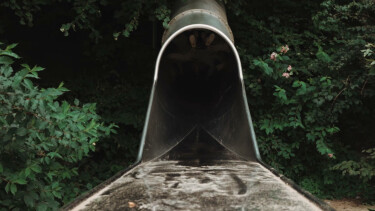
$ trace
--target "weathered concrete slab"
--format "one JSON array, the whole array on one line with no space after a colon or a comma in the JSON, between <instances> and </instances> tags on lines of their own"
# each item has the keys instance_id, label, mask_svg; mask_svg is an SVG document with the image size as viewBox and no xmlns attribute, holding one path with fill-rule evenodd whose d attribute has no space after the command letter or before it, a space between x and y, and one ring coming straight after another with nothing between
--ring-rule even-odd
<instances>
[{"instance_id":1,"label":"weathered concrete slab","mask_svg":"<svg viewBox=\"0 0 375 211\"><path fill-rule=\"evenodd\" d=\"M322 210L260 164L255 162L232 160L213 161L209 163L195 163L195 161L184 162L178 161L160 161L156 161L143 163L131 170L127 172L116 180L77 205L73 210L194 210L306 210ZM133 202L136 206L133 209L129 208L129 202Z\"/></svg>"}]
</instances>

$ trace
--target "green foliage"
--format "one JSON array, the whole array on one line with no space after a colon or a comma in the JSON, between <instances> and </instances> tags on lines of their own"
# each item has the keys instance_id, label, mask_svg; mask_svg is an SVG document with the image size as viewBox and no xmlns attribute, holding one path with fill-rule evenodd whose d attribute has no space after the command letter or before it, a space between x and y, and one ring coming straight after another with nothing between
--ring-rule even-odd
<instances>
[{"instance_id":1,"label":"green foliage","mask_svg":"<svg viewBox=\"0 0 375 211\"><path fill-rule=\"evenodd\" d=\"M61 102L57 100L62 94L68 91L62 83L56 88L41 89L33 83L33 79L38 79L38 73L44 69L37 66L31 67L26 64L21 64L22 68L18 71L14 71L11 65L20 57L11 50L17 45L9 45L4 49L0 49L0 138L1 142L0 151L0 208L10 210L17 208L22 210L27 209L45 210L50 209L57 209L62 203L70 200L86 188L82 188L71 182L72 178L78 177L79 163L83 158L88 156L90 152L95 150L96 143L102 138L114 132L115 125L106 126L95 112L95 104L82 104L76 99L72 105L65 101Z\"/></svg>"},{"instance_id":2,"label":"green foliage","mask_svg":"<svg viewBox=\"0 0 375 211\"><path fill-rule=\"evenodd\" d=\"M347 174L353 176L358 176L363 180L366 182L372 179L375 175L375 148L370 149L362 151L368 155L362 157L360 161L351 161L353 160L348 161L344 161L332 167L332 169L342 171L343 174Z\"/></svg>"},{"instance_id":3,"label":"green foliage","mask_svg":"<svg viewBox=\"0 0 375 211\"><path fill-rule=\"evenodd\" d=\"M343 161L339 163L332 167L333 170L337 170L341 171L343 175L357 176L365 182L368 182L375 177L375 148L371 148L362 151L363 155L358 159L354 160ZM375 75L375 54L374 56L375 45L371 43L367 43L364 49L360 51L363 53L364 61L364 70L366 70L368 77L365 82L361 91L361 94L363 94L364 89L369 79L371 80ZM373 92L368 93L373 97L375 93Z\"/></svg>"},{"instance_id":4,"label":"green foliage","mask_svg":"<svg viewBox=\"0 0 375 211\"><path fill-rule=\"evenodd\" d=\"M354 197L358 196L371 201L375 201L374 164L371 155L360 154L361 149L352 149L353 139L358 142L359 147L370 146L370 151L374 146L373 141L375 134L364 128L369 128L374 124L372 120L361 128L356 126L360 121L352 121L353 115L360 119L366 116L373 116L373 112L369 109L374 102L375 79L372 72L374 67L373 47L375 27L375 7L374 2L365 0L356 2L327 0L322 2L310 2L288 1L278 2L277 5L244 1L228 1L229 16L243 62L244 76L256 133L261 153L264 160L298 183L304 188L321 197ZM250 30L241 26L251 26ZM355 135L346 135L355 131ZM368 134L363 138L361 134ZM341 171L343 175L336 171Z\"/></svg>"},{"instance_id":5,"label":"green foliage","mask_svg":"<svg viewBox=\"0 0 375 211\"><path fill-rule=\"evenodd\" d=\"M20 24L24 25L33 26L34 22L35 22L34 17L44 7L52 5L55 7L59 7L63 10L65 5L69 5L65 12L69 20L68 22L61 24L60 30L65 36L69 36L70 33L81 30L85 30L90 32L90 38L96 42L103 38L101 31L104 23L106 26L106 31L108 31L108 27L112 27L111 32L115 40L118 40L119 36L129 37L132 32L137 29L141 16L145 16L151 19L156 19L162 22L163 27L167 27L170 17L170 9L166 6L174 3L164 0L160 1L142 0L111 1L105 0L72 0L58 1L54 0L22 1L6 0L0 4L0 5L11 9L20 19ZM111 26L107 24L109 22L102 22L103 16L107 17L112 16L115 25ZM108 13L108 9L113 10Z\"/></svg>"}]
</instances>

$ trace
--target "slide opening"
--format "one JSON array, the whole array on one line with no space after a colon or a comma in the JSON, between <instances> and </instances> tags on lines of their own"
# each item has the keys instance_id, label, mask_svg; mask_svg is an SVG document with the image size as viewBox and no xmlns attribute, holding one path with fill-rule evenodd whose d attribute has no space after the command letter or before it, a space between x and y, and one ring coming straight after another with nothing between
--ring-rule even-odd
<instances>
[{"instance_id":1,"label":"slide opening","mask_svg":"<svg viewBox=\"0 0 375 211\"><path fill-rule=\"evenodd\" d=\"M255 160L253 139L247 105L242 83L240 61L231 41L222 33L209 26L202 24L198 25L190 25L167 41L158 58L154 85L144 133L144 147L142 144L139 159L146 161L160 157L181 143L188 144L192 139L188 137L198 129L209 135L210 139L216 142L238 158L249 160ZM223 159L222 150L217 150L215 156L218 160ZM199 157L199 151L190 158ZM187 151L192 150L184 147ZM191 148L195 146L192 142ZM205 144L209 149L209 144Z\"/></svg>"},{"instance_id":2,"label":"slide opening","mask_svg":"<svg viewBox=\"0 0 375 211\"><path fill-rule=\"evenodd\" d=\"M166 111L171 115L201 124L213 118L223 115L231 106L236 88L238 89L239 81L236 60L229 45L216 33L205 29L196 29L186 31L177 36L167 47L161 60L158 79L158 88L159 102Z\"/></svg>"}]
</instances>

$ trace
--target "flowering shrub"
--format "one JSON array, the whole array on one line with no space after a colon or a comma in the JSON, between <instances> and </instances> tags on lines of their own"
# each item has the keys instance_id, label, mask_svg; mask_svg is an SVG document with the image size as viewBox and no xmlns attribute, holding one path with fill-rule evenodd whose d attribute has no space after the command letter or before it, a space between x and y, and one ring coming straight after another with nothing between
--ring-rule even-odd
<instances>
[{"instance_id":1,"label":"flowering shrub","mask_svg":"<svg viewBox=\"0 0 375 211\"><path fill-rule=\"evenodd\" d=\"M272 52L269 59L264 60L258 59L253 60L254 68L260 68L264 73L264 78L275 83L273 95L276 97L273 106L277 105L278 109L277 113L273 113L262 118L257 125L269 137L263 137L267 140L271 140L275 138L275 134L279 134L283 136L293 135L298 131L305 133L306 138L316 143L316 148L322 155L326 155L331 158L333 157L333 151L326 142L328 141L330 136L339 131L338 127L321 125L316 121L314 116L309 117L309 122L302 118L303 105L314 104L310 106L322 105L312 93L317 91L317 86L321 86L322 91L330 90L331 84L331 79L321 76L316 82L311 80L307 82L299 80L301 73L293 68L289 63L291 59L286 55L289 50L288 44L280 47L279 53ZM282 150L277 153L285 158L290 158L295 156L292 149L298 149L300 144L294 145L280 145L278 149L276 143L271 147L276 150ZM294 130L287 133L286 135L281 132L288 129ZM320 129L315 130L316 123ZM285 79L291 78L292 80L282 80L284 76ZM274 166L277 161L271 161ZM259 82L257 85L250 84L250 86L258 86ZM258 137L261 141L263 136ZM263 153L269 151L264 149ZM252 88L248 90L252 93ZM269 153L272 153L272 149ZM269 135L274 134L273 136Z\"/></svg>"},{"instance_id":2,"label":"flowering shrub","mask_svg":"<svg viewBox=\"0 0 375 211\"><path fill-rule=\"evenodd\" d=\"M371 1L342 2L342 1L327 0L308 5L299 1L278 2L277 6L272 5L231 1L229 9L239 9L237 13L241 19L229 16L233 20L237 20L232 27L243 63L244 75L250 106L261 154L264 160L309 191L321 197L360 197L371 201L375 199L374 167L372 150L374 146L373 137L375 137L370 125L374 125L374 112L370 109L375 102L375 88L373 46L374 41L375 23L371 14L375 14L375 3ZM264 7L270 8L267 13L261 15L256 12ZM244 25L252 27L244 29Z\"/></svg>"},{"instance_id":3,"label":"flowering shrub","mask_svg":"<svg viewBox=\"0 0 375 211\"><path fill-rule=\"evenodd\" d=\"M78 177L78 163L91 152L95 150L95 144L103 137L107 136L114 131L115 125L106 126L100 121L100 117L95 112L95 104L80 104L78 100L74 100L74 106L65 101L60 102L56 99L67 91L62 84L56 88L41 89L32 82L38 78L38 73L44 69L37 66L31 67L23 63L21 70L15 72L11 65L20 57L11 50L17 45L8 45L5 49L0 49L0 182L0 210L19 210L34 209L38 210L57 209L62 203L67 201L81 192L81 187L74 183L69 182L73 178Z\"/></svg>"}]
</instances>

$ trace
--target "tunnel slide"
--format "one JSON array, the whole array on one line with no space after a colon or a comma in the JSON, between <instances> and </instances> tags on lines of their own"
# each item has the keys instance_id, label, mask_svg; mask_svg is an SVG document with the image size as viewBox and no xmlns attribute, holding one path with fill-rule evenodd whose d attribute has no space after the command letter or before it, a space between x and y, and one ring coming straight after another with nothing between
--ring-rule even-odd
<instances>
[{"instance_id":1,"label":"tunnel slide","mask_svg":"<svg viewBox=\"0 0 375 211\"><path fill-rule=\"evenodd\" d=\"M63 210L333 210L328 205L313 196L262 162L259 154L255 135L245 92L240 59L234 44L234 38L227 21L224 5L216 0L181 0L176 2L176 8L168 27L162 38L162 45L156 62L154 79L137 161L133 166L121 172L63 208Z\"/></svg>"}]
</instances>

